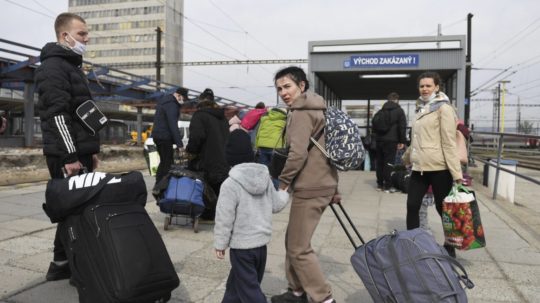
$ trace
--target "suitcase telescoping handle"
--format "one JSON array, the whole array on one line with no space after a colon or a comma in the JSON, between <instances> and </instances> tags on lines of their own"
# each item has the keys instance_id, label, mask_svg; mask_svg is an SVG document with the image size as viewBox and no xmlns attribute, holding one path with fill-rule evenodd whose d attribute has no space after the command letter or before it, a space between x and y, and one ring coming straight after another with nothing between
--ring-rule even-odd
<instances>
[{"instance_id":1,"label":"suitcase telescoping handle","mask_svg":"<svg viewBox=\"0 0 540 303\"><path fill-rule=\"evenodd\" d=\"M356 243L352 237L351 234L348 229L345 225L341 217L338 213L333 203L331 203L330 206L335 215L346 234L354 248L355 250L361 245L356 245ZM344 208L341 203L336 203L339 207L357 236L360 240L362 244L362 245L366 243L365 242L358 231L356 227L350 218L348 214Z\"/></svg>"}]
</instances>

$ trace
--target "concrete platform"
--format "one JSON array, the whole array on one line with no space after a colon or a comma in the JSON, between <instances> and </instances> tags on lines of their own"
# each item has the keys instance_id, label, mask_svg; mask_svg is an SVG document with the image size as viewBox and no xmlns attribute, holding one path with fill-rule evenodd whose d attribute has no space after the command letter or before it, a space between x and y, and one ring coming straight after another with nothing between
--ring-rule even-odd
<instances>
[{"instance_id":1,"label":"concrete platform","mask_svg":"<svg viewBox=\"0 0 540 303\"><path fill-rule=\"evenodd\" d=\"M41 183L0 188L0 303L78 302L77 291L66 281L46 282L44 276L52 256L52 242L54 235L54 227L40 209L44 196L45 185ZM540 246L538 242L538 232L521 226L515 214L491 200L486 192L476 185L487 242L486 248L458 253L458 260L464 265L476 287L467 291L470 302L540 302ZM195 234L189 226L182 226L182 219L168 231L163 230L164 215L160 213L152 198L148 199L147 209L161 233L182 283L173 293L171 302L183 302L208 303L221 302L230 265L228 260L217 260L213 253L213 225L201 225L199 233ZM400 193L388 194L375 191L375 176L373 172L353 171L340 174L340 188L344 196L344 204L365 239L371 239L395 229L405 230L406 195ZM323 270L333 288L336 301L341 303L371 302L370 296L350 264L349 259L353 251L349 242L332 212L327 210L313 239L313 246L319 255ZM283 292L287 285L284 273L284 236L288 218L288 206L283 212L275 215L273 222L273 237L268 249L268 260L262 287L268 297ZM429 209L430 228L441 244L443 237L440 219L433 207ZM148 189L153 185L153 178L145 176ZM532 192L538 192L538 188L530 185Z\"/></svg>"}]
</instances>

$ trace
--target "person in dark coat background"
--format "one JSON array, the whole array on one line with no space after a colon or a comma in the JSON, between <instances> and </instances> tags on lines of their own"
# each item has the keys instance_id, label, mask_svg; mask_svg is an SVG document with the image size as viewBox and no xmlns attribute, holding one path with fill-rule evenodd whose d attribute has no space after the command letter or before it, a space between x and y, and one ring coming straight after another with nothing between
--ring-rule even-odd
<instances>
[{"instance_id":1,"label":"person in dark coat background","mask_svg":"<svg viewBox=\"0 0 540 303\"><path fill-rule=\"evenodd\" d=\"M390 128L384 133L376 133L376 166L377 190L383 190L388 193L393 193L397 191L392 185L391 180L391 176L392 166L387 164L394 164L397 149L402 149L405 147L406 139L406 129L407 125L406 116L399 104L399 95L395 92L388 94L387 101L380 110L383 111L388 111L389 116Z\"/></svg>"},{"instance_id":2,"label":"person in dark coat background","mask_svg":"<svg viewBox=\"0 0 540 303\"><path fill-rule=\"evenodd\" d=\"M180 153L183 148L182 138L178 126L178 121L181 105L188 100L188 90L184 88L178 88L175 93L166 96L159 100L156 109L152 133L152 137L157 148L160 160L156 175L156 184L167 174L173 162L173 154L174 156L173 144L175 144Z\"/></svg>"},{"instance_id":3,"label":"person in dark coat background","mask_svg":"<svg viewBox=\"0 0 540 303\"><path fill-rule=\"evenodd\" d=\"M224 113L224 109L219 107L215 102L208 99L201 98L197 106L198 110L193 115L190 123L189 132L189 139L186 151L192 159L189 164L189 169L204 172L205 181L218 197L221 184L228 177L229 165L225 156L225 148L229 134L229 125ZM215 216L215 206L211 205L207 205L207 210L202 214L201 218L209 220L213 220Z\"/></svg>"}]
</instances>

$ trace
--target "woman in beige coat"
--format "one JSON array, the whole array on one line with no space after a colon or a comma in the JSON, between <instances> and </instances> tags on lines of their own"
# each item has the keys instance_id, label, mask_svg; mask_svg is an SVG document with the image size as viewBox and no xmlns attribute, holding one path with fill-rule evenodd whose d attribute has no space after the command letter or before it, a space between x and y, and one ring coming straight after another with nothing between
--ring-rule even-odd
<instances>
[{"instance_id":1,"label":"woman in beige coat","mask_svg":"<svg viewBox=\"0 0 540 303\"><path fill-rule=\"evenodd\" d=\"M318 148L309 148L311 137L315 138L319 137L318 141L323 147L325 143L324 135L320 135L325 125L324 111L326 107L324 99L319 95L307 91L309 84L304 71L300 68L292 66L278 71L274 79L277 91L282 100L287 104L290 110L286 127L286 141L289 148L288 158L279 179L279 189L288 189L292 194L292 200L285 242L286 250L285 268L289 291L271 298L272 303L308 303L308 295L314 302L335 303L332 297L332 291L323 274L317 257L311 245L311 239L325 209L332 202L338 203L340 198L337 193L338 177L336 168L330 165L325 156Z\"/></svg>"},{"instance_id":2,"label":"woman in beige coat","mask_svg":"<svg viewBox=\"0 0 540 303\"><path fill-rule=\"evenodd\" d=\"M412 170L407 199L407 213L406 217L407 229L413 229L419 227L419 212L423 197L431 184L437 212L442 215L442 202L453 186L453 182L461 183L462 177L461 165L457 154L456 137L457 118L456 113L447 96L439 90L440 78L438 74L433 72L425 72L418 77L418 84L420 95L419 102L420 106L412 126L411 139L411 145L403 156L404 163L412 166ZM446 249L451 256L455 257L455 248L445 245Z\"/></svg>"}]
</instances>

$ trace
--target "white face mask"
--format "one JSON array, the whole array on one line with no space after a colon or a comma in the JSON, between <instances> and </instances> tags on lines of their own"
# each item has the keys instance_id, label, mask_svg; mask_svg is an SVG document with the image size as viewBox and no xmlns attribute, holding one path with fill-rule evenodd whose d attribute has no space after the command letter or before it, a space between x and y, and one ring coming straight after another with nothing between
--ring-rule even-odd
<instances>
[{"instance_id":1,"label":"white face mask","mask_svg":"<svg viewBox=\"0 0 540 303\"><path fill-rule=\"evenodd\" d=\"M75 39L68 33L69 37L75 42L75 45L74 46L70 46L68 42L68 45L73 52L77 54L82 56L85 53L86 49L86 45L80 42Z\"/></svg>"},{"instance_id":2,"label":"white face mask","mask_svg":"<svg viewBox=\"0 0 540 303\"><path fill-rule=\"evenodd\" d=\"M422 101L427 102L428 102L435 98L436 94L436 92L434 92L428 97L427 98L422 96L420 97Z\"/></svg>"}]
</instances>

